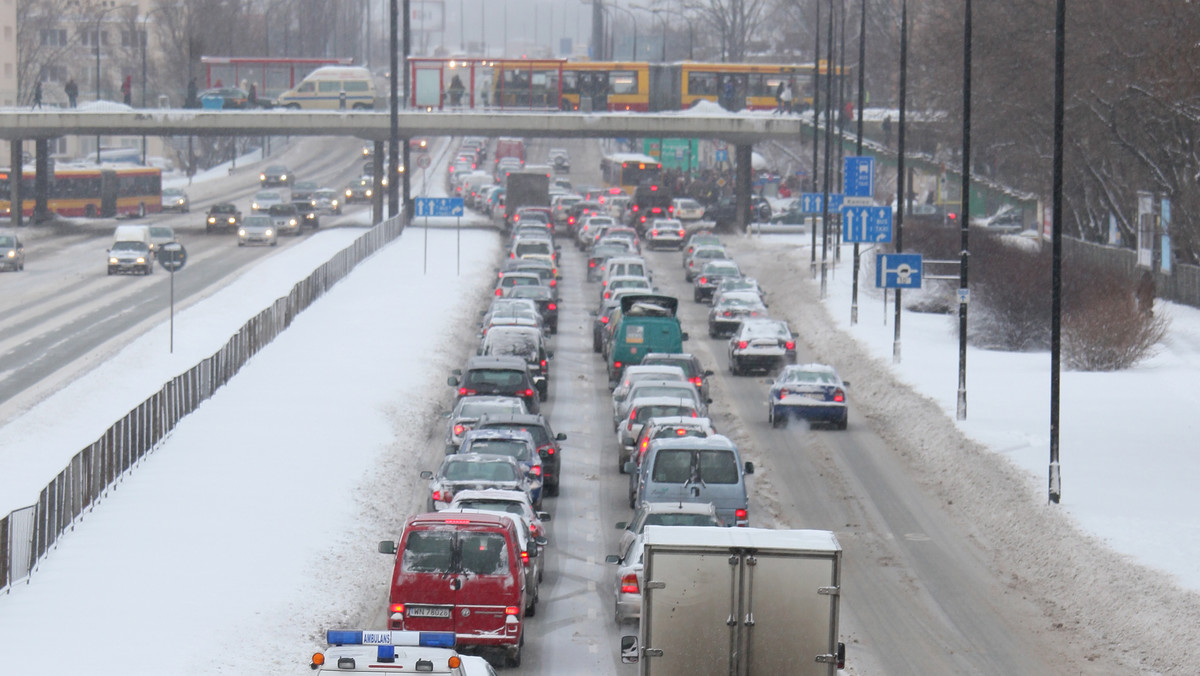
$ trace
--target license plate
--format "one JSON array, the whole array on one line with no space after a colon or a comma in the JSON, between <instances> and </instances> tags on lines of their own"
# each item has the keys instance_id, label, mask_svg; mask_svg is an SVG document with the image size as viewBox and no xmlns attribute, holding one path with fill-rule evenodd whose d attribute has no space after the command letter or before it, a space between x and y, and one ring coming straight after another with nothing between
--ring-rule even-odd
<instances>
[{"instance_id":1,"label":"license plate","mask_svg":"<svg viewBox=\"0 0 1200 676\"><path fill-rule=\"evenodd\" d=\"M449 618L451 615L451 609L438 607L410 607L406 608L406 614L411 617Z\"/></svg>"}]
</instances>

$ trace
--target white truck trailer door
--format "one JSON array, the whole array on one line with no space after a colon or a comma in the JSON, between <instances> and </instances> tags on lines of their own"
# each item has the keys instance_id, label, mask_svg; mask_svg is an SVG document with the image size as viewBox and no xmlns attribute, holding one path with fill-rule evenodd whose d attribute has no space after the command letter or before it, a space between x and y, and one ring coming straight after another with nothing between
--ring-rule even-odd
<instances>
[{"instance_id":1,"label":"white truck trailer door","mask_svg":"<svg viewBox=\"0 0 1200 676\"><path fill-rule=\"evenodd\" d=\"M745 590L743 614L739 619L745 653L742 657L744 666L738 673L747 676L786 674L798 676L834 676L837 664L831 662L817 662L818 657L836 653L837 637L834 629L837 625L838 596L834 592L839 584L836 554L824 553L808 556L790 553L760 552L743 557Z\"/></svg>"},{"instance_id":2,"label":"white truck trailer door","mask_svg":"<svg viewBox=\"0 0 1200 676\"><path fill-rule=\"evenodd\" d=\"M641 642L643 648L642 673L648 676L693 676L699 674L734 674L736 667L735 626L728 622L739 614L736 608L739 582L738 560L731 558L728 551L661 551L646 559ZM665 581L663 588L655 588L655 581Z\"/></svg>"}]
</instances>

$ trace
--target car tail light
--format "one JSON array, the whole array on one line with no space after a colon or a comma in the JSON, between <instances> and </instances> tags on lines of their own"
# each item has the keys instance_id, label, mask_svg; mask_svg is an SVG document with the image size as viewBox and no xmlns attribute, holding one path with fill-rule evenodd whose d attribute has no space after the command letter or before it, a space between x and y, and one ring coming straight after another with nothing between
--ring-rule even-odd
<instances>
[{"instance_id":1,"label":"car tail light","mask_svg":"<svg viewBox=\"0 0 1200 676\"><path fill-rule=\"evenodd\" d=\"M731 311L724 311L723 314L724 317L728 317L732 316Z\"/></svg>"},{"instance_id":2,"label":"car tail light","mask_svg":"<svg viewBox=\"0 0 1200 676\"><path fill-rule=\"evenodd\" d=\"M706 277L701 277L698 282L702 285L707 284L708 281Z\"/></svg>"},{"instance_id":3,"label":"car tail light","mask_svg":"<svg viewBox=\"0 0 1200 676\"><path fill-rule=\"evenodd\" d=\"M602 324L607 324L609 321L609 317L607 316L601 316L600 320Z\"/></svg>"},{"instance_id":4,"label":"car tail light","mask_svg":"<svg viewBox=\"0 0 1200 676\"><path fill-rule=\"evenodd\" d=\"M442 501L442 493L438 490L434 490L432 493L432 497L433 501L437 502Z\"/></svg>"},{"instance_id":5,"label":"car tail light","mask_svg":"<svg viewBox=\"0 0 1200 676\"><path fill-rule=\"evenodd\" d=\"M622 362L616 361L614 363L614 368L617 369L621 369L623 366Z\"/></svg>"},{"instance_id":6,"label":"car tail light","mask_svg":"<svg viewBox=\"0 0 1200 676\"><path fill-rule=\"evenodd\" d=\"M498 287L495 291L495 296L500 297L501 297L503 293L503 289Z\"/></svg>"},{"instance_id":7,"label":"car tail light","mask_svg":"<svg viewBox=\"0 0 1200 676\"><path fill-rule=\"evenodd\" d=\"M839 388L834 391L833 397L833 401L840 403L843 403L845 400L845 395L844 391Z\"/></svg>"},{"instance_id":8,"label":"car tail light","mask_svg":"<svg viewBox=\"0 0 1200 676\"><path fill-rule=\"evenodd\" d=\"M505 614L509 616L515 616L519 615L520 611L519 607L513 606L509 606L505 608Z\"/></svg>"},{"instance_id":9,"label":"car tail light","mask_svg":"<svg viewBox=\"0 0 1200 676\"><path fill-rule=\"evenodd\" d=\"M748 527L748 511L745 509L736 509L735 512L735 517L737 521L737 526L742 527Z\"/></svg>"},{"instance_id":10,"label":"car tail light","mask_svg":"<svg viewBox=\"0 0 1200 676\"><path fill-rule=\"evenodd\" d=\"M555 279L551 279L550 282L550 287L555 287L557 283L557 280Z\"/></svg>"},{"instance_id":11,"label":"car tail light","mask_svg":"<svg viewBox=\"0 0 1200 676\"><path fill-rule=\"evenodd\" d=\"M477 391L476 390L464 387L460 387L458 390L458 395L461 396L477 395Z\"/></svg>"},{"instance_id":12,"label":"car tail light","mask_svg":"<svg viewBox=\"0 0 1200 676\"><path fill-rule=\"evenodd\" d=\"M555 451L554 447L552 445L548 445L539 448L538 451L539 455L545 454L546 455L554 455Z\"/></svg>"},{"instance_id":13,"label":"car tail light","mask_svg":"<svg viewBox=\"0 0 1200 676\"><path fill-rule=\"evenodd\" d=\"M510 252L510 259L514 259L517 257L516 256L515 252ZM516 221L518 217L514 217L514 221Z\"/></svg>"},{"instance_id":14,"label":"car tail light","mask_svg":"<svg viewBox=\"0 0 1200 676\"><path fill-rule=\"evenodd\" d=\"M535 476L542 476L542 466L533 466L529 472Z\"/></svg>"},{"instance_id":15,"label":"car tail light","mask_svg":"<svg viewBox=\"0 0 1200 676\"><path fill-rule=\"evenodd\" d=\"M635 573L631 573L623 576L621 582L621 593L635 594L639 593L639 587L637 577Z\"/></svg>"},{"instance_id":16,"label":"car tail light","mask_svg":"<svg viewBox=\"0 0 1200 676\"><path fill-rule=\"evenodd\" d=\"M636 212L639 210L639 206L636 204L635 203L632 207L632 211L635 212Z\"/></svg>"},{"instance_id":17,"label":"car tail light","mask_svg":"<svg viewBox=\"0 0 1200 676\"><path fill-rule=\"evenodd\" d=\"M682 238L685 236L685 230L681 229L678 232L679 237Z\"/></svg>"},{"instance_id":18,"label":"car tail light","mask_svg":"<svg viewBox=\"0 0 1200 676\"><path fill-rule=\"evenodd\" d=\"M786 349L790 350L795 349L795 342L793 341L786 341L785 344L785 349Z\"/></svg>"},{"instance_id":19,"label":"car tail light","mask_svg":"<svg viewBox=\"0 0 1200 676\"><path fill-rule=\"evenodd\" d=\"M606 299L606 300L611 298L611 292L609 291L605 291L604 295L604 299Z\"/></svg>"},{"instance_id":20,"label":"car tail light","mask_svg":"<svg viewBox=\"0 0 1200 676\"><path fill-rule=\"evenodd\" d=\"M390 612L394 614L396 613L403 614L405 611L404 605L398 603L390 605Z\"/></svg>"},{"instance_id":21,"label":"car tail light","mask_svg":"<svg viewBox=\"0 0 1200 676\"><path fill-rule=\"evenodd\" d=\"M658 237L658 231L659 230L655 229L651 231L651 236L654 237Z\"/></svg>"},{"instance_id":22,"label":"car tail light","mask_svg":"<svg viewBox=\"0 0 1200 676\"><path fill-rule=\"evenodd\" d=\"M531 397L535 396L535 393L533 389L526 389L523 393L519 394L517 396Z\"/></svg>"},{"instance_id":23,"label":"car tail light","mask_svg":"<svg viewBox=\"0 0 1200 676\"><path fill-rule=\"evenodd\" d=\"M547 365L547 360L542 360L540 361L540 365L541 369L545 370Z\"/></svg>"},{"instance_id":24,"label":"car tail light","mask_svg":"<svg viewBox=\"0 0 1200 676\"><path fill-rule=\"evenodd\" d=\"M700 387L702 384L702 377L694 377L689 379L690 382L697 387Z\"/></svg>"},{"instance_id":25,"label":"car tail light","mask_svg":"<svg viewBox=\"0 0 1200 676\"><path fill-rule=\"evenodd\" d=\"M738 344L738 349L746 349L748 346L748 341L739 341Z\"/></svg>"},{"instance_id":26,"label":"car tail light","mask_svg":"<svg viewBox=\"0 0 1200 676\"><path fill-rule=\"evenodd\" d=\"M527 551L521 551L521 559L524 565L528 566L530 560L529 555Z\"/></svg>"},{"instance_id":27,"label":"car tail light","mask_svg":"<svg viewBox=\"0 0 1200 676\"><path fill-rule=\"evenodd\" d=\"M590 268L594 268L596 265L596 261L594 260L589 260L589 266Z\"/></svg>"},{"instance_id":28,"label":"car tail light","mask_svg":"<svg viewBox=\"0 0 1200 676\"><path fill-rule=\"evenodd\" d=\"M557 309L557 305L554 303L550 303L546 306L548 310L553 311Z\"/></svg>"},{"instance_id":29,"label":"car tail light","mask_svg":"<svg viewBox=\"0 0 1200 676\"><path fill-rule=\"evenodd\" d=\"M462 435L466 428L463 424L456 424L453 429L453 433L456 437Z\"/></svg>"},{"instance_id":30,"label":"car tail light","mask_svg":"<svg viewBox=\"0 0 1200 676\"><path fill-rule=\"evenodd\" d=\"M630 412L629 416L629 420L631 423L635 421L636 413L637 415L637 410L633 408Z\"/></svg>"}]
</instances>

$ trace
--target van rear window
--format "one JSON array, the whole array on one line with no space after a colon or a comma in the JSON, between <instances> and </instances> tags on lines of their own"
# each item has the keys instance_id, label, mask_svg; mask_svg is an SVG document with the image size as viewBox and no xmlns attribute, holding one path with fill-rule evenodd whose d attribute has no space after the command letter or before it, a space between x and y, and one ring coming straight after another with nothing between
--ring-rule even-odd
<instances>
[{"instance_id":1,"label":"van rear window","mask_svg":"<svg viewBox=\"0 0 1200 676\"><path fill-rule=\"evenodd\" d=\"M625 335L625 342L633 344L639 344L644 342L644 327L640 325L632 324L626 326Z\"/></svg>"},{"instance_id":2,"label":"van rear window","mask_svg":"<svg viewBox=\"0 0 1200 676\"><path fill-rule=\"evenodd\" d=\"M453 559L454 535L453 531L415 531L408 534L401 562L403 572L435 572L446 573L453 572L451 567Z\"/></svg>"},{"instance_id":3,"label":"van rear window","mask_svg":"<svg viewBox=\"0 0 1200 676\"><path fill-rule=\"evenodd\" d=\"M508 556L506 540L500 535L493 533L459 533L459 540L461 547L461 572L485 575L493 575L504 574L508 572Z\"/></svg>"},{"instance_id":4,"label":"van rear window","mask_svg":"<svg viewBox=\"0 0 1200 676\"><path fill-rule=\"evenodd\" d=\"M673 449L659 452L656 456L652 477L655 482L664 483L686 483L690 478L708 484L737 484L739 474L734 454L727 450L701 450Z\"/></svg>"},{"instance_id":5,"label":"van rear window","mask_svg":"<svg viewBox=\"0 0 1200 676\"><path fill-rule=\"evenodd\" d=\"M451 530L409 532L401 561L402 572L419 573L470 573L482 575L508 574L509 558L506 539L498 533L458 532Z\"/></svg>"}]
</instances>

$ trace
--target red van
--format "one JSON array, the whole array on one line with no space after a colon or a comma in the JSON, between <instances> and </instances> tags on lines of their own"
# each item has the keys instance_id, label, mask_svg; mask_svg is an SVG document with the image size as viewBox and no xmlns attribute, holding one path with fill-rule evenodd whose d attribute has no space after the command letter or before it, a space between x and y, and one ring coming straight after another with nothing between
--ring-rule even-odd
<instances>
[{"instance_id":1,"label":"red van","mask_svg":"<svg viewBox=\"0 0 1200 676\"><path fill-rule=\"evenodd\" d=\"M385 541L380 543L379 552L396 555L389 602L389 629L416 631L451 631L455 633L457 648L503 649L508 666L519 666L527 595L521 545L513 520L500 515L461 513L425 513L408 518L400 543Z\"/></svg>"},{"instance_id":2,"label":"red van","mask_svg":"<svg viewBox=\"0 0 1200 676\"><path fill-rule=\"evenodd\" d=\"M506 157L513 157L519 160L522 166L525 164L525 148L523 139L510 137L499 137L496 142L496 147L493 155L493 163L498 164L500 160Z\"/></svg>"}]
</instances>

